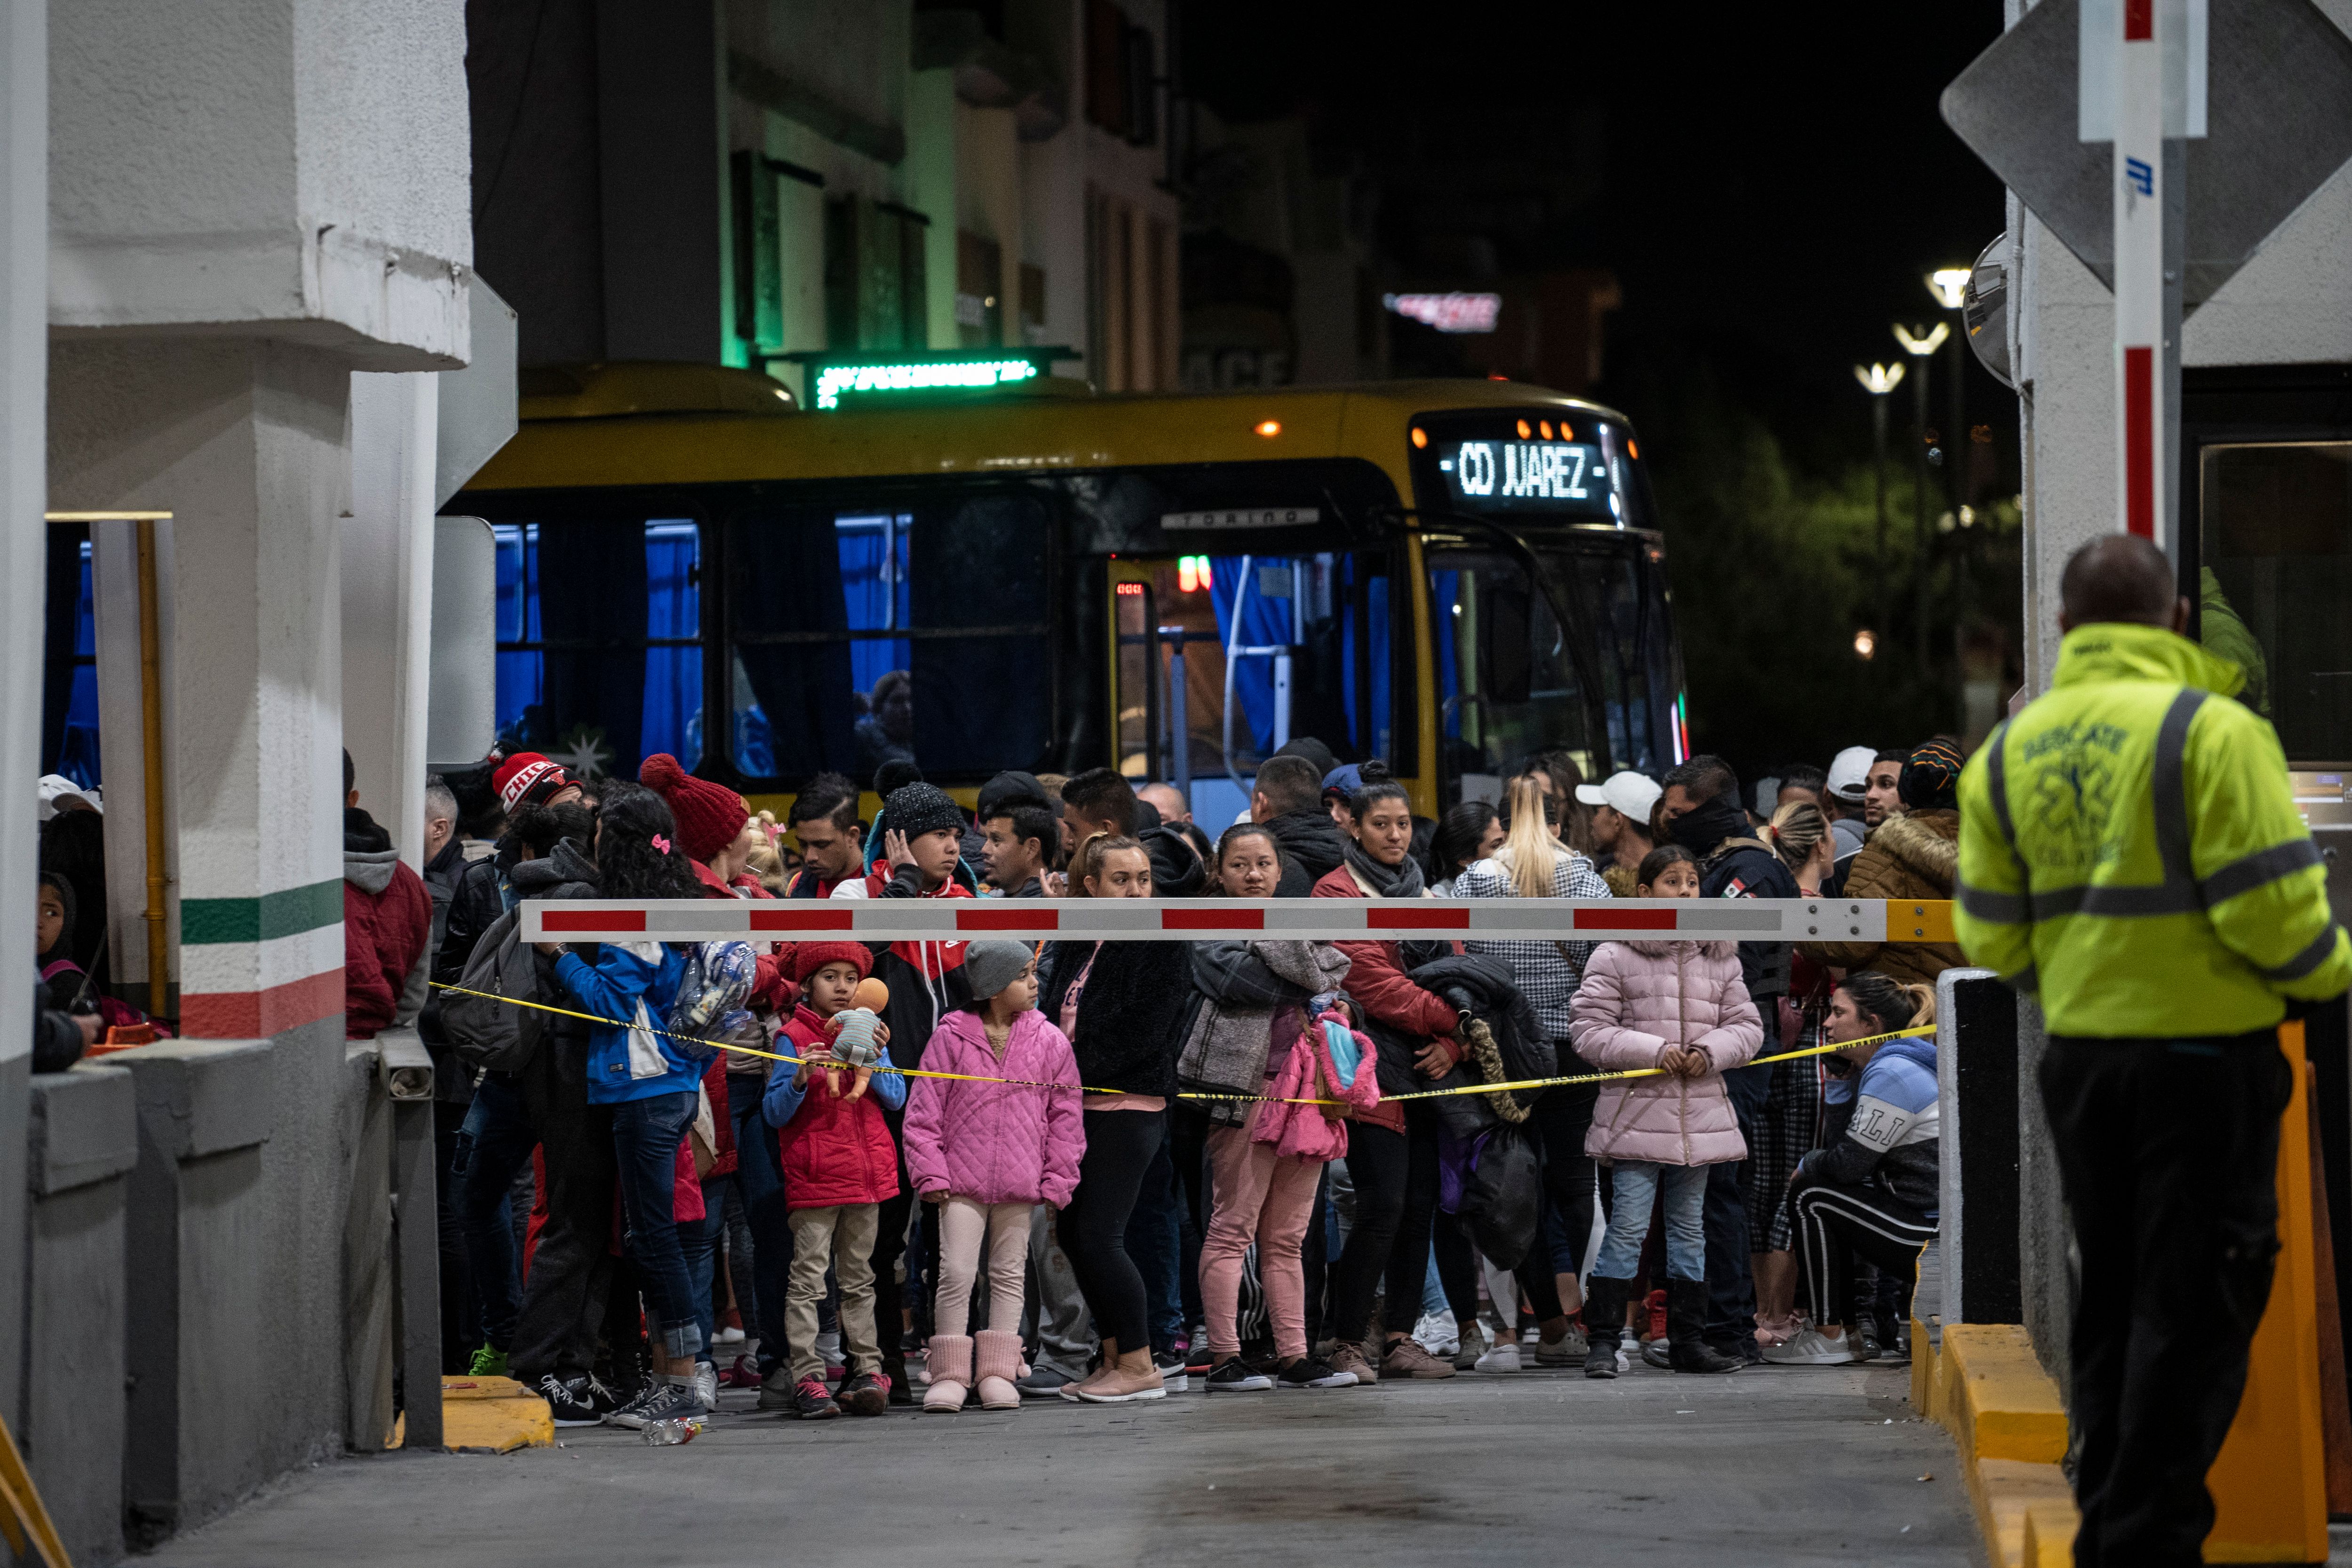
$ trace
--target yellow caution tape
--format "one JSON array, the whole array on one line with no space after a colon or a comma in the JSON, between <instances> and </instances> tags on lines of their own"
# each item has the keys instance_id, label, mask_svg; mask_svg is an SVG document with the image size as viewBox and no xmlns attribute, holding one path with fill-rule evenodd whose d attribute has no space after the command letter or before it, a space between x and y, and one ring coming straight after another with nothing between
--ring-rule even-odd
<instances>
[{"instance_id":1,"label":"yellow caution tape","mask_svg":"<svg viewBox=\"0 0 2352 1568\"><path fill-rule=\"evenodd\" d=\"M1381 1103L1503 1092L1666 1075L1666 1068L1650 1068L1463 1086L1381 1096ZM1937 1026L1929 1025L1756 1058L1742 1066L1756 1066L1817 1056L1887 1040L1934 1034ZM836 1060L808 1058L688 1036L648 1026L649 1032L691 1044L796 1066L809 1065L856 1069ZM434 988L620 1028L635 1028L638 1026L583 1012L431 981ZM903 1077L1052 1089L1068 1089L1067 1084L954 1073L884 1065L871 1070ZM1176 1098L1202 1101L1279 1103L1323 1106L1342 1105L1346 1101L1234 1093L1181 1091ZM1130 1091L1076 1086L1083 1094L1125 1094Z\"/></svg>"}]
</instances>

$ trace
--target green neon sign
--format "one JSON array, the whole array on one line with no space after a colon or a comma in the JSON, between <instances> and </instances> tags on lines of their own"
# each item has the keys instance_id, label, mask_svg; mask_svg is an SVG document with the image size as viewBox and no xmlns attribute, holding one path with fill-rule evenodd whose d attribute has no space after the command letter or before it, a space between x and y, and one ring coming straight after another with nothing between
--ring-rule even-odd
<instances>
[{"instance_id":1,"label":"green neon sign","mask_svg":"<svg viewBox=\"0 0 2352 1568\"><path fill-rule=\"evenodd\" d=\"M786 355L807 365L811 407L819 410L839 410L846 401L878 399L914 401L928 396L979 395L1040 378L1055 360L1076 356L1064 347L1020 351L981 349L961 352L910 353L895 356L848 356L813 353Z\"/></svg>"}]
</instances>

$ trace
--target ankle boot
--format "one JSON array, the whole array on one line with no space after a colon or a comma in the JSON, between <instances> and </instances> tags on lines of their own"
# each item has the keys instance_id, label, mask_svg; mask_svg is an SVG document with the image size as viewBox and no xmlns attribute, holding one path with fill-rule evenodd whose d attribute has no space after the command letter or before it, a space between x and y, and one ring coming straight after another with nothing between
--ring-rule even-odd
<instances>
[{"instance_id":1,"label":"ankle boot","mask_svg":"<svg viewBox=\"0 0 2352 1568\"><path fill-rule=\"evenodd\" d=\"M1022 1338L1016 1331L983 1331L974 1336L976 1386L982 1408L992 1410L1017 1409L1021 1402L1017 1386L1022 1357Z\"/></svg>"},{"instance_id":2,"label":"ankle boot","mask_svg":"<svg viewBox=\"0 0 2352 1568\"><path fill-rule=\"evenodd\" d=\"M1594 1275L1585 1282L1584 1321L1589 1347L1583 1366L1588 1378L1615 1378L1618 1374L1616 1356L1622 1330L1623 1311L1632 1281Z\"/></svg>"},{"instance_id":3,"label":"ankle boot","mask_svg":"<svg viewBox=\"0 0 2352 1568\"><path fill-rule=\"evenodd\" d=\"M931 1379L923 1401L923 1409L928 1413L956 1413L962 1408L972 1375L973 1339L966 1335L935 1335L929 1341L927 1364Z\"/></svg>"},{"instance_id":4,"label":"ankle boot","mask_svg":"<svg viewBox=\"0 0 2352 1568\"><path fill-rule=\"evenodd\" d=\"M1705 1343L1704 1329L1708 1301L1708 1287L1705 1280L1670 1279L1668 1282L1668 1338L1670 1364L1675 1372L1707 1373L1738 1372L1746 1363L1740 1357L1723 1354Z\"/></svg>"}]
</instances>

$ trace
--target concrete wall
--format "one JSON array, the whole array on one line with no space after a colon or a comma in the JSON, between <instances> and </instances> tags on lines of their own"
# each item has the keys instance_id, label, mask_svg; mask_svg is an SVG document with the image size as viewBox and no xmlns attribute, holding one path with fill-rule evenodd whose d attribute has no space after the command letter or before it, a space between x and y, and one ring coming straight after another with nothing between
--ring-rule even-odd
<instances>
[{"instance_id":1,"label":"concrete wall","mask_svg":"<svg viewBox=\"0 0 2352 1568\"><path fill-rule=\"evenodd\" d=\"M451 267L471 265L462 16L458 0L301 3L298 0L193 0L161 7L132 0L79 0L53 8L51 42L51 321L63 329L152 327L298 335L383 368L433 368L462 363L467 341L467 296L451 286Z\"/></svg>"},{"instance_id":2,"label":"concrete wall","mask_svg":"<svg viewBox=\"0 0 2352 1568\"><path fill-rule=\"evenodd\" d=\"M123 1549L121 1477L127 1426L126 1360L128 1173L137 1162L139 1143L133 1075L126 1069L88 1064L32 1079L27 1167L32 1204L24 1272L41 1285L28 1304L25 1391L10 1419L31 1475L72 1559L82 1563L113 1559Z\"/></svg>"}]
</instances>

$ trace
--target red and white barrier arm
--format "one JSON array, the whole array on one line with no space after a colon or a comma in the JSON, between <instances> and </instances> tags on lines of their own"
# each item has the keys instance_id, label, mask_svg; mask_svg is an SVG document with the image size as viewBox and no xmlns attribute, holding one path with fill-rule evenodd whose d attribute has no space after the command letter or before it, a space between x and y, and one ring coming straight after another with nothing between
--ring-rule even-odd
<instances>
[{"instance_id":1,"label":"red and white barrier arm","mask_svg":"<svg viewBox=\"0 0 2352 1568\"><path fill-rule=\"evenodd\" d=\"M1273 936L1306 940L1597 940L1630 936L1754 942L1951 942L1949 902L1860 900L524 900L520 906L525 940L571 942L851 939L867 942L974 940L992 936L1033 940L1213 940Z\"/></svg>"}]
</instances>

